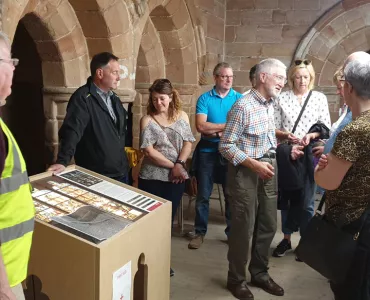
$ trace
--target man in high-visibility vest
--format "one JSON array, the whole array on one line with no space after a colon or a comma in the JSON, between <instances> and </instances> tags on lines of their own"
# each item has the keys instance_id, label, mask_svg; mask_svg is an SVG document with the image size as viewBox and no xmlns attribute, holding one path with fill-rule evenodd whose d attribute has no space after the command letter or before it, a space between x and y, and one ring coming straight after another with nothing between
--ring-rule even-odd
<instances>
[{"instance_id":1,"label":"man in high-visibility vest","mask_svg":"<svg viewBox=\"0 0 370 300\"><path fill-rule=\"evenodd\" d=\"M34 214L35 214L25 162L18 146L12 134L0 117L0 226L0 300L25 300L21 283L26 278L34 225ZM0 103L4 106L6 98L11 94L11 89L13 74L15 67L18 63L18 59L12 59L10 51L10 42L6 36L0 31Z\"/></svg>"}]
</instances>

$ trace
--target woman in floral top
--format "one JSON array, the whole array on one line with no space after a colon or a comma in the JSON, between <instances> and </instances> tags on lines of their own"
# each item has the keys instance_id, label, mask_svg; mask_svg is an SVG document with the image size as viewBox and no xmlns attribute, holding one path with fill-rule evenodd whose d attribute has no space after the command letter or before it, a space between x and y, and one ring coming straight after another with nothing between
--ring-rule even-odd
<instances>
[{"instance_id":1,"label":"woman in floral top","mask_svg":"<svg viewBox=\"0 0 370 300\"><path fill-rule=\"evenodd\" d=\"M370 201L370 153L369 149L370 139L370 55L363 53L365 58L349 62L344 69L344 82L343 91L345 100L352 112L353 121L346 126L338 135L333 148L328 155L322 155L315 171L315 179L318 184L327 190L325 204L325 217L337 226L353 234L360 232L358 239L358 246L351 266L350 275L345 282L340 284L331 282L331 287L337 300L347 299L356 300L365 300L370 299L370 219L368 212Z\"/></svg>"},{"instance_id":2,"label":"woman in floral top","mask_svg":"<svg viewBox=\"0 0 370 300\"><path fill-rule=\"evenodd\" d=\"M141 166L138 185L139 189L163 198L172 202L172 223L179 204L185 187L185 181L188 177L185 167L185 163L191 152L192 144L195 140L191 131L187 114L181 110L181 105L178 92L173 88L171 82L167 79L157 79L149 89L150 93L147 108L147 115L142 118L140 122L140 149L144 152L145 156Z\"/></svg>"}]
</instances>

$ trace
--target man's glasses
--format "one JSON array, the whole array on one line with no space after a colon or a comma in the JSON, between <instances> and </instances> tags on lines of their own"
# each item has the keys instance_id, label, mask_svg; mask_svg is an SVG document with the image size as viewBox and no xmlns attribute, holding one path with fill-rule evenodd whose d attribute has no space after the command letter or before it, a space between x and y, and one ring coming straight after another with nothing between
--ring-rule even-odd
<instances>
[{"instance_id":1,"label":"man's glasses","mask_svg":"<svg viewBox=\"0 0 370 300\"><path fill-rule=\"evenodd\" d=\"M229 76L227 75L216 75L223 80L227 80L228 79L232 80L236 78L236 76L234 75Z\"/></svg>"},{"instance_id":2,"label":"man's glasses","mask_svg":"<svg viewBox=\"0 0 370 300\"><path fill-rule=\"evenodd\" d=\"M274 74L266 73L267 74L268 74L274 77L275 79L279 81L285 85L287 82L287 78L283 76L279 75L272 73Z\"/></svg>"},{"instance_id":3,"label":"man's glasses","mask_svg":"<svg viewBox=\"0 0 370 300\"><path fill-rule=\"evenodd\" d=\"M15 58L11 58L13 59L0 59L0 63L1 61L7 63L8 63L14 66L17 66L19 63L19 59Z\"/></svg>"},{"instance_id":4,"label":"man's glasses","mask_svg":"<svg viewBox=\"0 0 370 300\"><path fill-rule=\"evenodd\" d=\"M305 60L297 59L299 60L295 60L294 62L296 66L302 65L303 64L307 66L311 64L312 62L310 60L304 59Z\"/></svg>"}]
</instances>

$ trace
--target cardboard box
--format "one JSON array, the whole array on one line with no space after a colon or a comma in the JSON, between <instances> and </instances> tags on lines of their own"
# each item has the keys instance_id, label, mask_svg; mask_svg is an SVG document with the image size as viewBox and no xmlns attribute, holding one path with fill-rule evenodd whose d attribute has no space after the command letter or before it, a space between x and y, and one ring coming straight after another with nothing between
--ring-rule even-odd
<instances>
[{"instance_id":1,"label":"cardboard box","mask_svg":"<svg viewBox=\"0 0 370 300\"><path fill-rule=\"evenodd\" d=\"M97 244L53 225L36 219L34 235L28 272L27 287L25 291L27 300L44 300L48 298L52 300L145 300L168 300L170 292L170 276L171 222L171 203L162 199L87 170L76 166L69 166L67 170L79 170L132 191L159 201L161 205L137 219L130 225L104 241ZM30 178L32 185L53 175L49 171ZM115 292L118 294L113 297L113 285L116 281ZM114 282L113 277L115 272L116 279Z\"/></svg>"}]
</instances>

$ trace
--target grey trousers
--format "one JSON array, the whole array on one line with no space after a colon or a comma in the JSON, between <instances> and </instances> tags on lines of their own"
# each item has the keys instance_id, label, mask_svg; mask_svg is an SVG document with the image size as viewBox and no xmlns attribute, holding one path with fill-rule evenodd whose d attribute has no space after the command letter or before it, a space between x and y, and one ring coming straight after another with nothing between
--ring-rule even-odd
<instances>
[{"instance_id":1,"label":"grey trousers","mask_svg":"<svg viewBox=\"0 0 370 300\"><path fill-rule=\"evenodd\" d=\"M249 256L250 241L252 238L251 260L250 258L249 271L253 279L257 281L264 281L269 279L268 270L268 266L270 246L276 232L277 226L277 165L275 159L267 158L263 158L259 161L269 162L275 169L275 175L272 179L266 180L260 179L256 173L245 167L229 165L227 183L227 190L231 211L231 229L229 239L229 246L228 257L229 263L228 282L233 283L239 283L246 280L246 267Z\"/></svg>"},{"instance_id":2,"label":"grey trousers","mask_svg":"<svg viewBox=\"0 0 370 300\"><path fill-rule=\"evenodd\" d=\"M15 286L11 288L11 289L15 296L17 300L25 300L24 292L23 291L22 284L19 284Z\"/></svg>"}]
</instances>

